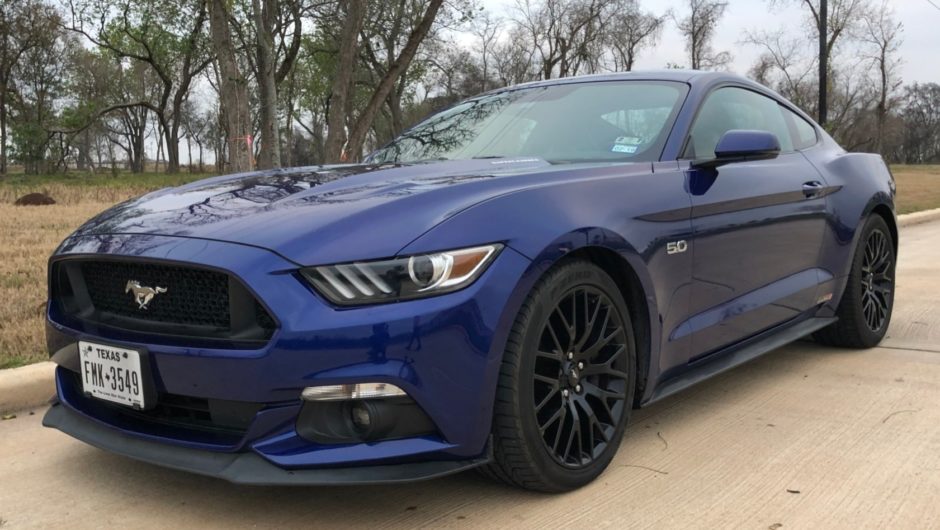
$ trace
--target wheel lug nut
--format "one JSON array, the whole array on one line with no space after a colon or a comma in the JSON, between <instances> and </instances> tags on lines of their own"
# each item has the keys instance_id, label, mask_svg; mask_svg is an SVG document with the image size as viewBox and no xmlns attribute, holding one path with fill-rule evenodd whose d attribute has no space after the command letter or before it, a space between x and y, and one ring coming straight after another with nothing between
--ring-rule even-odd
<instances>
[{"instance_id":1,"label":"wheel lug nut","mask_svg":"<svg viewBox=\"0 0 940 530\"><path fill-rule=\"evenodd\" d=\"M580 384L575 386L575 391L579 393L582 391L582 388Z\"/></svg>"},{"instance_id":2,"label":"wheel lug nut","mask_svg":"<svg viewBox=\"0 0 940 530\"><path fill-rule=\"evenodd\" d=\"M574 355L573 352L569 352L567 355L567 359L570 360L572 360Z\"/></svg>"},{"instance_id":3,"label":"wheel lug nut","mask_svg":"<svg viewBox=\"0 0 940 530\"><path fill-rule=\"evenodd\" d=\"M569 390L567 389L563 389L562 392L563 397L567 398L569 395Z\"/></svg>"},{"instance_id":4,"label":"wheel lug nut","mask_svg":"<svg viewBox=\"0 0 940 530\"><path fill-rule=\"evenodd\" d=\"M578 364L577 365L579 370L583 370L585 365L584 364L583 362L578 362Z\"/></svg>"}]
</instances>

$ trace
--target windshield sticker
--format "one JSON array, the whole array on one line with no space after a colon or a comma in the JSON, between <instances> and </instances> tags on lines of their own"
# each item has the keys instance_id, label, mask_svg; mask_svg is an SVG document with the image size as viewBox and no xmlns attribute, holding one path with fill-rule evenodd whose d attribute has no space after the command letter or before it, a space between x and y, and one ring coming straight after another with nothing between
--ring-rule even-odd
<instances>
[{"instance_id":1,"label":"windshield sticker","mask_svg":"<svg viewBox=\"0 0 940 530\"><path fill-rule=\"evenodd\" d=\"M635 137L622 136L615 139L614 143L620 145L628 145L637 146L643 143L641 138Z\"/></svg>"},{"instance_id":2,"label":"windshield sticker","mask_svg":"<svg viewBox=\"0 0 940 530\"><path fill-rule=\"evenodd\" d=\"M616 153L635 154L639 148L635 145L626 145L616 144L612 147L611 151Z\"/></svg>"}]
</instances>

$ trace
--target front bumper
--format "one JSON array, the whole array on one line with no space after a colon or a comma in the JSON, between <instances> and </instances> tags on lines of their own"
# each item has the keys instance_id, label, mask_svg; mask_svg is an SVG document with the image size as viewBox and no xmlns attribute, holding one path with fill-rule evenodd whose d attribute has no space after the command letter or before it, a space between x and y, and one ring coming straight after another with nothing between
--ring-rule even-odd
<instances>
[{"instance_id":1,"label":"front bumper","mask_svg":"<svg viewBox=\"0 0 940 530\"><path fill-rule=\"evenodd\" d=\"M182 447L139 439L95 422L57 402L48 410L43 419L43 426L57 429L93 446L141 461L165 467L223 479L233 483L256 485L340 485L385 484L433 479L470 469L489 462L489 457L454 461L434 461L403 464L297 470L287 470L276 466L254 453L223 453Z\"/></svg>"},{"instance_id":2,"label":"front bumper","mask_svg":"<svg viewBox=\"0 0 940 530\"><path fill-rule=\"evenodd\" d=\"M422 479L472 467L486 461L496 382L507 332L521 298L514 290L529 268L529 260L507 247L478 281L463 291L428 299L352 309L333 308L295 276L297 265L265 250L230 243L163 236L129 235L66 240L52 260L108 255L189 263L226 270L239 278L276 317L280 326L265 347L254 350L196 346L165 338L149 340L147 336L67 322L50 307L47 329L48 341L57 372L60 404L52 409L46 423L91 444L138 459L240 482L263 483L349 483ZM142 351L157 394L258 404L259 409L242 434L223 437L124 420L105 412L75 387L73 377L78 370L77 341L96 341ZM302 405L300 394L304 387L384 381L404 389L436 426L436 435L353 444L321 445L299 437L295 424ZM305 475L305 479L277 478L278 473ZM338 468L345 470L349 478L334 478ZM410 471L392 470L390 466L405 466ZM382 471L371 474L361 472L365 468ZM278 471L262 471L261 463ZM246 469L257 475L236 475Z\"/></svg>"}]
</instances>

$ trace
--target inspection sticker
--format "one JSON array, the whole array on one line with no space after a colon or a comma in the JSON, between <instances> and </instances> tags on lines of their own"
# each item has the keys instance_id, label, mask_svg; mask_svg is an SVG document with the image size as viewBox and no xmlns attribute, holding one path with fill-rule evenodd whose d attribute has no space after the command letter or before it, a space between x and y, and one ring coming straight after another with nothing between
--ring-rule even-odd
<instances>
[{"instance_id":1,"label":"inspection sticker","mask_svg":"<svg viewBox=\"0 0 940 530\"><path fill-rule=\"evenodd\" d=\"M634 154L638 151L638 147L634 145L629 145L615 144L610 151L618 153Z\"/></svg>"}]
</instances>

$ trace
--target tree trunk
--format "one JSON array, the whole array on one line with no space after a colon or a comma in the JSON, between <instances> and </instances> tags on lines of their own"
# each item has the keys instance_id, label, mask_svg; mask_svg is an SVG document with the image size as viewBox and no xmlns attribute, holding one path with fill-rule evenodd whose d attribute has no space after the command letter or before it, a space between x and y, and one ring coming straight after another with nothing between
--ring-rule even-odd
<instances>
[{"instance_id":1,"label":"tree trunk","mask_svg":"<svg viewBox=\"0 0 940 530\"><path fill-rule=\"evenodd\" d=\"M419 24L411 33L405 46L396 60L388 70L376 89L365 109L356 121L348 140L347 153L351 159L359 160L368 132L372 126L380 107L394 88L398 80L410 66L420 44L428 34L442 4L444 0L431 0Z\"/></svg>"},{"instance_id":2,"label":"tree trunk","mask_svg":"<svg viewBox=\"0 0 940 530\"><path fill-rule=\"evenodd\" d=\"M7 171L7 116L6 93L6 88L5 84L0 84L0 176L6 175Z\"/></svg>"},{"instance_id":3,"label":"tree trunk","mask_svg":"<svg viewBox=\"0 0 940 530\"><path fill-rule=\"evenodd\" d=\"M399 135L404 130L404 115L401 103L406 85L403 79L398 84L395 90L390 92L388 100L388 105L391 116L391 137L393 138Z\"/></svg>"},{"instance_id":4,"label":"tree trunk","mask_svg":"<svg viewBox=\"0 0 940 530\"><path fill-rule=\"evenodd\" d=\"M159 173L160 169L160 165L163 158L164 140L165 129L158 123L156 127L157 152L154 171Z\"/></svg>"},{"instance_id":5,"label":"tree trunk","mask_svg":"<svg viewBox=\"0 0 940 530\"><path fill-rule=\"evenodd\" d=\"M253 15L257 38L257 61L260 107L260 137L259 168L266 169L281 167L280 142L277 115L277 93L275 76L276 70L271 18L275 9L273 0L265 0L263 9L260 0L253 0Z\"/></svg>"},{"instance_id":6,"label":"tree trunk","mask_svg":"<svg viewBox=\"0 0 940 530\"><path fill-rule=\"evenodd\" d=\"M110 166L112 177L116 177L118 173L116 162L116 158L114 152L114 144L111 142L109 142L108 145L109 156L111 160L110 162Z\"/></svg>"},{"instance_id":7,"label":"tree trunk","mask_svg":"<svg viewBox=\"0 0 940 530\"><path fill-rule=\"evenodd\" d=\"M288 88L285 100L286 114L285 121L287 125L285 132L286 137L285 140L286 152L282 153L282 163L287 167L294 167L293 151L294 133L295 99L295 77L292 73L288 83Z\"/></svg>"},{"instance_id":8,"label":"tree trunk","mask_svg":"<svg viewBox=\"0 0 940 530\"><path fill-rule=\"evenodd\" d=\"M888 58L886 49L882 47L879 63L880 77L880 96L877 108L877 135L875 147L875 152L884 156L884 141L885 129L887 118L887 108L889 92L888 67Z\"/></svg>"},{"instance_id":9,"label":"tree trunk","mask_svg":"<svg viewBox=\"0 0 940 530\"><path fill-rule=\"evenodd\" d=\"M192 136L187 134L186 139L188 158L188 167L189 173L193 173L193 169L192 146Z\"/></svg>"},{"instance_id":10,"label":"tree trunk","mask_svg":"<svg viewBox=\"0 0 940 530\"><path fill-rule=\"evenodd\" d=\"M166 172L169 174L177 174L180 170L179 145L179 128L178 123L174 123L164 127L166 142L166 149L167 161Z\"/></svg>"},{"instance_id":11,"label":"tree trunk","mask_svg":"<svg viewBox=\"0 0 940 530\"><path fill-rule=\"evenodd\" d=\"M347 141L346 130L346 114L347 104L351 99L353 73L357 52L359 35L365 16L365 9L364 0L347 0L346 5L346 14L341 36L338 45L339 52L336 72L333 81L328 113L328 131L325 149L326 162L331 163L341 161L345 158L344 147Z\"/></svg>"},{"instance_id":12,"label":"tree trunk","mask_svg":"<svg viewBox=\"0 0 940 530\"><path fill-rule=\"evenodd\" d=\"M210 0L210 27L220 75L219 85L220 103L224 117L224 126L229 148L228 164L231 172L251 171L251 154L247 148L251 125L247 87L247 81L240 71L235 56L235 50L228 22L228 13L225 6L226 0ZM217 157L217 167L222 170L223 159Z\"/></svg>"},{"instance_id":13,"label":"tree trunk","mask_svg":"<svg viewBox=\"0 0 940 530\"><path fill-rule=\"evenodd\" d=\"M146 134L146 125L142 124L133 134L131 148L133 158L131 169L132 173L141 173L145 172L146 154L145 150Z\"/></svg>"},{"instance_id":14,"label":"tree trunk","mask_svg":"<svg viewBox=\"0 0 940 530\"><path fill-rule=\"evenodd\" d=\"M88 163L87 158L88 154L85 148L86 141L87 137L87 130L80 134L77 149L78 151L75 162L76 162L76 168L78 171L82 171L86 170Z\"/></svg>"}]
</instances>

